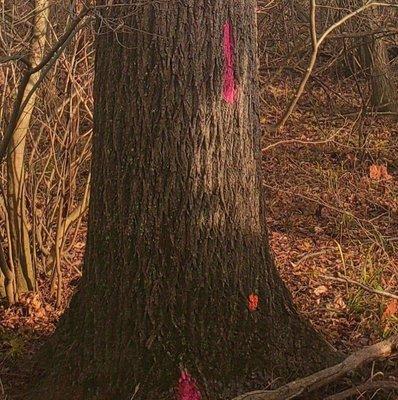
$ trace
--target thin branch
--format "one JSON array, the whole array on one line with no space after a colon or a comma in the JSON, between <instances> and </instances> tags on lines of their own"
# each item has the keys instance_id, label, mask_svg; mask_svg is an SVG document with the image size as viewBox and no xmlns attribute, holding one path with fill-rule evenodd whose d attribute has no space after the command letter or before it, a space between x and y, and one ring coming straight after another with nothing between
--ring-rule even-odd
<instances>
[{"instance_id":1,"label":"thin branch","mask_svg":"<svg viewBox=\"0 0 398 400\"><path fill-rule=\"evenodd\" d=\"M48 62L50 62L53 57L56 56L59 50L71 36L78 25L86 16L91 10L91 8L85 7L80 13L71 23L67 30L60 38L57 42L50 50L40 63L35 67L31 71L32 74L37 72L41 70Z\"/></svg>"},{"instance_id":2,"label":"thin branch","mask_svg":"<svg viewBox=\"0 0 398 400\"><path fill-rule=\"evenodd\" d=\"M278 389L272 390L259 390L240 395L231 400L286 400L293 399L303 394L307 394L334 382L348 373L356 369L373 361L387 358L394 354L398 348L398 334L386 340L364 348L352 354L340 363L333 366L317 372L309 376L289 383Z\"/></svg>"},{"instance_id":3,"label":"thin branch","mask_svg":"<svg viewBox=\"0 0 398 400\"><path fill-rule=\"evenodd\" d=\"M26 55L22 54L16 54L14 55L0 57L0 64L6 63L12 61L20 61L24 63L28 68L31 68L31 64L27 58Z\"/></svg>"},{"instance_id":4,"label":"thin branch","mask_svg":"<svg viewBox=\"0 0 398 400\"><path fill-rule=\"evenodd\" d=\"M316 62L319 48L319 42L317 38L316 27L316 0L310 0L311 7L310 22L311 30L311 34L312 52L309 64L297 90L287 109L280 120L275 126L274 130L279 130L286 122L289 118L291 114L294 110L300 98L311 75Z\"/></svg>"},{"instance_id":5,"label":"thin branch","mask_svg":"<svg viewBox=\"0 0 398 400\"><path fill-rule=\"evenodd\" d=\"M374 29L376 30L367 31L355 32L351 33L347 32L348 33L337 34L329 36L329 39L335 39L354 38L360 38L370 36L377 35L377 37L381 37L392 36L398 34L398 29Z\"/></svg>"},{"instance_id":6,"label":"thin branch","mask_svg":"<svg viewBox=\"0 0 398 400\"><path fill-rule=\"evenodd\" d=\"M319 251L311 253L308 253L303 256L296 262L295 263L291 262L291 264L295 269L305 261L311 258L313 258L327 253L328 249L329 250L334 248L330 247Z\"/></svg>"},{"instance_id":7,"label":"thin branch","mask_svg":"<svg viewBox=\"0 0 398 400\"><path fill-rule=\"evenodd\" d=\"M398 381L389 380L391 381L385 380L387 381L375 381L367 382L363 384L346 390L337 394L329 396L324 400L343 400L349 397L354 396L361 396L358 398L362 398L363 394L371 390L377 391L381 389L390 389L398 391Z\"/></svg>"},{"instance_id":8,"label":"thin branch","mask_svg":"<svg viewBox=\"0 0 398 400\"><path fill-rule=\"evenodd\" d=\"M316 145L325 144L329 143L333 141L333 138L338 134L335 134L330 137L326 139L322 140L312 141L297 139L289 139L276 142L269 145L260 150L264 153L270 150L275 147L286 144L295 144L312 145Z\"/></svg>"},{"instance_id":9,"label":"thin branch","mask_svg":"<svg viewBox=\"0 0 398 400\"><path fill-rule=\"evenodd\" d=\"M91 9L86 7L70 25L64 34L52 48L37 66L28 69L23 75L20 81L18 88L16 99L13 106L12 114L2 141L0 144L0 163L2 162L5 156L13 134L17 126L21 116L32 95L37 89L39 85L45 77L47 73L60 54L64 49L73 36L72 35L79 24L86 16ZM32 75L42 70L44 69L40 77L29 93L25 96L26 89Z\"/></svg>"},{"instance_id":10,"label":"thin branch","mask_svg":"<svg viewBox=\"0 0 398 400\"><path fill-rule=\"evenodd\" d=\"M325 40L331 33L350 19L356 16L371 7L398 7L398 4L389 4L387 3L370 1L366 3L361 7L345 16L325 30L321 36L317 40L316 27L316 0L310 0L310 5L311 9L310 16L310 25L312 48L312 52L308 66L305 73L302 78L299 86L287 109L283 114L280 120L274 125L270 125L269 129L276 131L283 127L296 107L297 103L304 91L306 85L311 75L317 60L317 57L320 47Z\"/></svg>"},{"instance_id":11,"label":"thin branch","mask_svg":"<svg viewBox=\"0 0 398 400\"><path fill-rule=\"evenodd\" d=\"M375 289L363 284L348 277L343 275L339 274L339 277L335 277L331 276L321 275L321 277L331 280L337 281L345 283L350 283L352 284L360 287L367 292L387 297L395 299L398 299L398 295L382 290Z\"/></svg>"}]
</instances>

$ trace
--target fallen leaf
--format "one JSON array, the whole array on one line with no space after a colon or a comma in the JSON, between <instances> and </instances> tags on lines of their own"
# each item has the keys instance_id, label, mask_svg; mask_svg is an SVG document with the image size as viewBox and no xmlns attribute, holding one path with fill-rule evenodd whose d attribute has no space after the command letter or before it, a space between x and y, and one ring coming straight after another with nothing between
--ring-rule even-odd
<instances>
[{"instance_id":1,"label":"fallen leaf","mask_svg":"<svg viewBox=\"0 0 398 400\"><path fill-rule=\"evenodd\" d=\"M386 320L387 319L395 316L398 315L398 300L396 299L392 299L392 300L388 302L387 306L383 313L382 318L382 320Z\"/></svg>"},{"instance_id":2,"label":"fallen leaf","mask_svg":"<svg viewBox=\"0 0 398 400\"><path fill-rule=\"evenodd\" d=\"M378 181L383 180L387 180L387 181L392 179L392 177L388 172L387 167L384 165L380 165L372 164L369 169L369 175L372 180Z\"/></svg>"},{"instance_id":3,"label":"fallen leaf","mask_svg":"<svg viewBox=\"0 0 398 400\"><path fill-rule=\"evenodd\" d=\"M343 310L347 308L346 303L345 304L344 300L340 294L339 294L335 297L334 304L335 308L338 309Z\"/></svg>"},{"instance_id":4,"label":"fallen leaf","mask_svg":"<svg viewBox=\"0 0 398 400\"><path fill-rule=\"evenodd\" d=\"M326 286L322 285L323 286L317 286L319 287L315 288L314 293L316 296L320 296L321 295L328 292L328 288Z\"/></svg>"}]
</instances>

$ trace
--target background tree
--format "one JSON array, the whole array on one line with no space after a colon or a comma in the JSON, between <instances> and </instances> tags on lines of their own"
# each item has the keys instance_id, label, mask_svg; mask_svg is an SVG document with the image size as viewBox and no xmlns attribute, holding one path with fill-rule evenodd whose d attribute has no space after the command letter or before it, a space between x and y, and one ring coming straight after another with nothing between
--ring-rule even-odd
<instances>
[{"instance_id":1,"label":"background tree","mask_svg":"<svg viewBox=\"0 0 398 400\"><path fill-rule=\"evenodd\" d=\"M44 350L42 365L47 369L37 398L44 390L48 399L87 399L169 398L182 369L187 369L197 381L201 390L213 399L240 391L245 384L255 387L267 376L293 377L321 368L336 359L334 352L297 314L289 294L278 275L268 248L262 186L257 88L256 2L244 0L230 2L190 0L162 3L127 1L116 7L100 7L99 32L96 40L95 129L92 170L93 174L85 271L80 288L50 345Z\"/></svg>"},{"instance_id":2,"label":"background tree","mask_svg":"<svg viewBox=\"0 0 398 400\"><path fill-rule=\"evenodd\" d=\"M367 10L356 18L350 20L344 30L346 34L345 40L348 45L349 65L351 65L353 73L362 75L368 81L370 96L368 95L369 105L378 111L382 111L394 113L398 113L398 100L396 82L396 77L390 61L388 50L388 39L396 34L396 25L395 21L396 9L387 7L375 7ZM343 14L350 10L355 10L367 3L362 0L339 1L337 2L338 10L338 14Z\"/></svg>"},{"instance_id":3,"label":"background tree","mask_svg":"<svg viewBox=\"0 0 398 400\"><path fill-rule=\"evenodd\" d=\"M389 13L391 16L391 10L385 9L374 9L368 13L364 23L365 31L370 32L361 38L362 42L360 46L359 58L362 68L369 80L371 91L371 105L377 110L398 113L398 99L396 82L393 69L391 68L387 44L385 38L388 34L387 28L384 24L389 21ZM394 16L397 11L393 10Z\"/></svg>"},{"instance_id":4,"label":"background tree","mask_svg":"<svg viewBox=\"0 0 398 400\"><path fill-rule=\"evenodd\" d=\"M70 271L79 276L80 270L71 266L70 260L65 259L73 246L88 202L88 169L90 153L91 119L91 92L92 72L90 30L79 30L82 24L73 24L78 21L82 5L79 1L68 7L56 0L47 1L39 0L35 2L14 2L6 1L1 3L0 88L0 122L3 133L0 152L8 161L0 166L3 179L0 196L0 234L1 238L0 275L0 299L6 297L8 304L28 302L36 290L51 287L51 291L57 298L57 308L61 306L65 275L71 278ZM61 260L67 265L66 274L61 270Z\"/></svg>"},{"instance_id":5,"label":"background tree","mask_svg":"<svg viewBox=\"0 0 398 400\"><path fill-rule=\"evenodd\" d=\"M9 248L10 254L10 262L2 261L2 270L5 278L4 287L4 292L7 296L10 303L13 303L19 294L36 289L36 280L34 268L32 261L30 240L28 230L30 225L26 207L25 164L25 146L31 119L36 100L36 92L27 101L24 111L18 119L15 130L8 147L7 166L7 207L8 227L10 234ZM49 2L45 0L36 0L34 6L34 18L29 53L26 62L33 67L37 66L42 59L46 42L46 37L49 15ZM26 100L30 92L37 82L40 74L36 73L31 75L22 95L22 102Z\"/></svg>"}]
</instances>

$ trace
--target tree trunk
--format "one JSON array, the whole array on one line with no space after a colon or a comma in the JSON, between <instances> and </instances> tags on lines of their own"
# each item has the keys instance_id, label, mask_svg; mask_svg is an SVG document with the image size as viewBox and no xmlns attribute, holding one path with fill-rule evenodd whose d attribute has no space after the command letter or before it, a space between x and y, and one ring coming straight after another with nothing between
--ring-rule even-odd
<instances>
[{"instance_id":1,"label":"tree trunk","mask_svg":"<svg viewBox=\"0 0 398 400\"><path fill-rule=\"evenodd\" d=\"M15 276L12 266L7 263L7 259L3 247L3 238L0 234L0 272L3 274L0 274L0 298L6 298L9 305L13 305L15 303L16 299Z\"/></svg>"},{"instance_id":2,"label":"tree trunk","mask_svg":"<svg viewBox=\"0 0 398 400\"><path fill-rule=\"evenodd\" d=\"M387 12L388 8L376 7L366 11L361 18L354 19L350 21L351 29L354 33L363 33L363 35L352 40L353 48L357 50L352 54L353 64L360 73L366 77L370 88L370 103L377 111L385 111L394 113L398 113L398 100L397 89L394 83L393 74L390 65L386 43L383 37L379 37L375 32L379 29L380 20L383 19L381 13ZM358 9L364 4L364 0L349 0L348 5L346 0L339 0L340 6L344 8L348 6L352 9Z\"/></svg>"},{"instance_id":3,"label":"tree trunk","mask_svg":"<svg viewBox=\"0 0 398 400\"><path fill-rule=\"evenodd\" d=\"M19 120L10 142L7 158L7 210L10 229L10 245L12 257L11 263L13 264L15 275L15 286L16 290L15 297L27 291L32 291L36 289L36 278L32 260L29 235L29 225L26 207L25 178L25 169L24 162L26 138L28 134L31 119L36 100L36 93L32 94ZM49 11L49 4L48 0L35 0L33 32L31 43L29 59L30 63L34 67L41 61L46 41ZM24 94L24 99L26 98L38 80L40 73L36 73L31 76Z\"/></svg>"},{"instance_id":4,"label":"tree trunk","mask_svg":"<svg viewBox=\"0 0 398 400\"><path fill-rule=\"evenodd\" d=\"M388 111L394 113L398 113L398 100L397 89L395 86L389 61L388 53L386 45L383 39L375 37L377 35L369 35L364 40L365 42L362 47L361 51L363 66L369 80L371 88L371 103L378 111Z\"/></svg>"},{"instance_id":5,"label":"tree trunk","mask_svg":"<svg viewBox=\"0 0 398 400\"><path fill-rule=\"evenodd\" d=\"M96 42L95 128L92 168L93 175L85 269L80 288L52 341L43 351L43 365L47 367L38 397L44 392L48 400L172 399L181 369L187 369L197 382L204 398L220 399L239 392L247 385L252 388L264 385L266 378L277 377L289 378L322 368L336 360L335 352L297 314L289 294L279 277L268 248L261 180L260 132L258 123L256 21L254 0L192 0L143 3L131 0L124 6L101 8L100 30ZM123 28L110 32L110 26Z\"/></svg>"}]
</instances>

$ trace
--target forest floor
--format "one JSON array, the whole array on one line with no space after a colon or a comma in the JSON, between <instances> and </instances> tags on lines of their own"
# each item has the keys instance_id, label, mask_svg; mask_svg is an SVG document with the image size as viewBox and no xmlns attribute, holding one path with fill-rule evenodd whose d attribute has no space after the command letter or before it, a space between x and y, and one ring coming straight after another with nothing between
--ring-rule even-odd
<instances>
[{"instance_id":1,"label":"forest floor","mask_svg":"<svg viewBox=\"0 0 398 400\"><path fill-rule=\"evenodd\" d=\"M294 112L285 127L277 133L264 129L263 152L264 184L268 194L268 224L271 243L279 269L300 310L325 337L338 349L348 351L376 342L398 329L398 301L386 295L372 293L359 286L398 294L398 124L387 117L356 112L361 107L353 83L343 79L328 82L326 78L321 83L312 80L300 101L298 111ZM84 249L85 231L84 227L64 268L63 308L56 310L53 296L43 280L41 295L26 295L17 306L10 308L0 307L0 400L4 385L16 384L25 374L18 360L35 350L54 329L78 281ZM274 123L290 97L299 77L279 78L263 70L263 125Z\"/></svg>"},{"instance_id":2,"label":"forest floor","mask_svg":"<svg viewBox=\"0 0 398 400\"><path fill-rule=\"evenodd\" d=\"M312 81L300 101L300 106L282 130L276 133L264 130L263 152L264 184L268 192L268 223L272 247L281 273L300 310L325 337L338 349L348 351L371 344L398 331L398 300L387 295L398 293L398 123L390 117L363 112L351 78L333 80ZM262 97L267 111L262 117L263 123L275 123L281 107L292 94L292 88L298 86L298 78L278 79L273 75L264 86ZM383 291L387 294L375 294L373 290Z\"/></svg>"}]
</instances>

